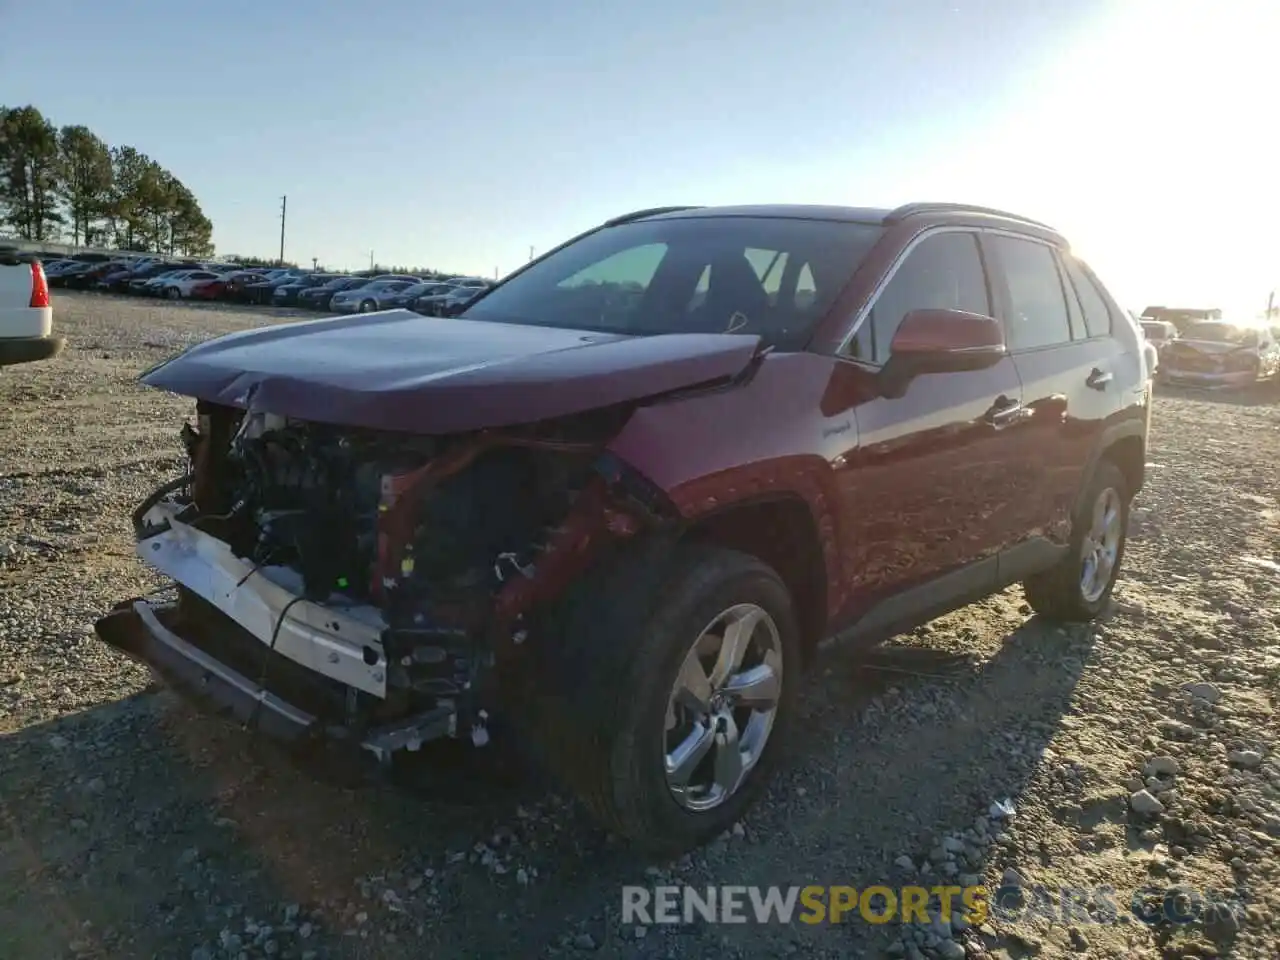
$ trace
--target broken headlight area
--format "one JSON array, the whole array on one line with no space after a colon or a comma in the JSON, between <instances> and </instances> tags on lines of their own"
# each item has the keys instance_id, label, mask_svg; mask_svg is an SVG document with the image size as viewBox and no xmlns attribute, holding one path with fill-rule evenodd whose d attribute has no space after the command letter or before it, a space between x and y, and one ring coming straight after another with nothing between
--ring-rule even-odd
<instances>
[{"instance_id":1,"label":"broken headlight area","mask_svg":"<svg viewBox=\"0 0 1280 960\"><path fill-rule=\"evenodd\" d=\"M134 515L141 557L181 586L179 603L159 615L165 630L231 671L249 699L275 698L315 719L317 727L339 725L381 756L443 734L487 740L487 720L501 709L500 669L537 647L537 613L563 594L606 542L626 538L675 516L661 492L605 450L629 412L608 409L558 422L451 437L423 437L302 422L201 403L197 425L182 432L192 470L153 493Z\"/></svg>"}]
</instances>

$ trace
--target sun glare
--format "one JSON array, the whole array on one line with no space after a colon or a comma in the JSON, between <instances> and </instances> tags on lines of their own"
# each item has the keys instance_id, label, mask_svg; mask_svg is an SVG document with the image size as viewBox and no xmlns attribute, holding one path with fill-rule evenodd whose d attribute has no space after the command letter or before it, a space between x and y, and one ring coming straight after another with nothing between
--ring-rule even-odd
<instances>
[{"instance_id":1,"label":"sun glare","mask_svg":"<svg viewBox=\"0 0 1280 960\"><path fill-rule=\"evenodd\" d=\"M1280 6L1245 1L1219 3L1119 2L1064 42L1060 55L1025 82L1012 111L968 157L967 180L952 169L951 182L972 182L1005 205L1052 222L1070 236L1076 248L1133 307L1151 302L1224 307L1239 315L1253 315L1264 309L1268 292L1280 283L1280 200L1275 163L1280 147L1269 94L1279 87L1274 50L1280 38Z\"/></svg>"}]
</instances>

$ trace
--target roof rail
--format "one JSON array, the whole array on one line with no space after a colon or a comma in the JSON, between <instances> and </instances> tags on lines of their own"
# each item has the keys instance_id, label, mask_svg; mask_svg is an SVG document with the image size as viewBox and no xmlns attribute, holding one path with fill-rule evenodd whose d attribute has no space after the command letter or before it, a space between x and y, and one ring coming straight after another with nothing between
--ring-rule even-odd
<instances>
[{"instance_id":1,"label":"roof rail","mask_svg":"<svg viewBox=\"0 0 1280 960\"><path fill-rule=\"evenodd\" d=\"M608 220L602 225L607 227L662 214L701 208L696 205L678 205L674 206L664 206L648 208L621 215Z\"/></svg>"},{"instance_id":2,"label":"roof rail","mask_svg":"<svg viewBox=\"0 0 1280 960\"><path fill-rule=\"evenodd\" d=\"M1045 223L1017 214L995 208L959 203L931 202L915 202L901 205L890 212L884 219L884 223L897 222L911 216L935 213L969 213L996 217L1040 228L1058 234L1057 230Z\"/></svg>"}]
</instances>

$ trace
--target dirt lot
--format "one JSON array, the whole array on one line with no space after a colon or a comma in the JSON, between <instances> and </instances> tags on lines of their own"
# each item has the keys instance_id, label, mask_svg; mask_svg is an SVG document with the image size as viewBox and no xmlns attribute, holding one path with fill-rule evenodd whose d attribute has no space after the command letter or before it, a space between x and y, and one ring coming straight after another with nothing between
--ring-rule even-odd
<instances>
[{"instance_id":1,"label":"dirt lot","mask_svg":"<svg viewBox=\"0 0 1280 960\"><path fill-rule=\"evenodd\" d=\"M0 371L0 958L570 956L636 957L1081 956L1085 957L1280 956L1280 760L1274 750L1280 689L1280 498L1280 402L1272 398L1159 398L1147 488L1137 503L1124 579L1106 623L1064 632L1031 619L1017 588L929 625L900 643L964 655L952 673L890 675L833 652L809 681L793 764L747 822L707 849L672 865L640 862L534 779L507 782L442 755L439 775L413 794L387 787L351 790L319 784L217 721L194 714L93 638L91 622L114 602L157 585L133 557L127 513L137 500L179 468L177 430L190 405L134 386L137 372L192 341L277 318L228 309L67 295L56 298L56 320L73 345L55 362ZM934 884L1018 879L1028 883L1079 888L1113 885L1123 921L1098 923L1101 911L1050 921L1043 911L998 918L975 930L939 921L931 925L622 926L621 884ZM1243 905L1179 925L1132 922L1130 892L1149 885L1230 891ZM1130 808L1145 785L1164 809L1143 815ZM1015 814L991 806L1008 798Z\"/></svg>"}]
</instances>

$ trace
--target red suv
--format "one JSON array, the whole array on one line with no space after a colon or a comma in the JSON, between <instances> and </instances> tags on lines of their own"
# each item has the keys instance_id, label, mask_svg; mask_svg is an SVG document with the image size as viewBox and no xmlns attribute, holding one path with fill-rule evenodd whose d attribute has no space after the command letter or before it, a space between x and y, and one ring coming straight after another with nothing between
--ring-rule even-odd
<instances>
[{"instance_id":1,"label":"red suv","mask_svg":"<svg viewBox=\"0 0 1280 960\"><path fill-rule=\"evenodd\" d=\"M202 700L307 751L344 751L390 765L432 738L510 736L530 745L612 829L656 851L685 849L731 826L762 788L783 753L804 670L826 636L868 645L1021 580L1034 610L1058 621L1090 620L1107 604L1123 556L1128 505L1142 484L1152 388L1140 330L1053 228L1006 212L952 204L914 204L891 210L792 206L652 209L617 218L558 247L476 298L459 319L428 318L400 310L248 330L202 344L144 373L142 382L196 399L197 424L183 430L191 471L158 489L134 514L140 556L179 585L174 597L129 599L97 623L100 636Z\"/></svg>"}]
</instances>

